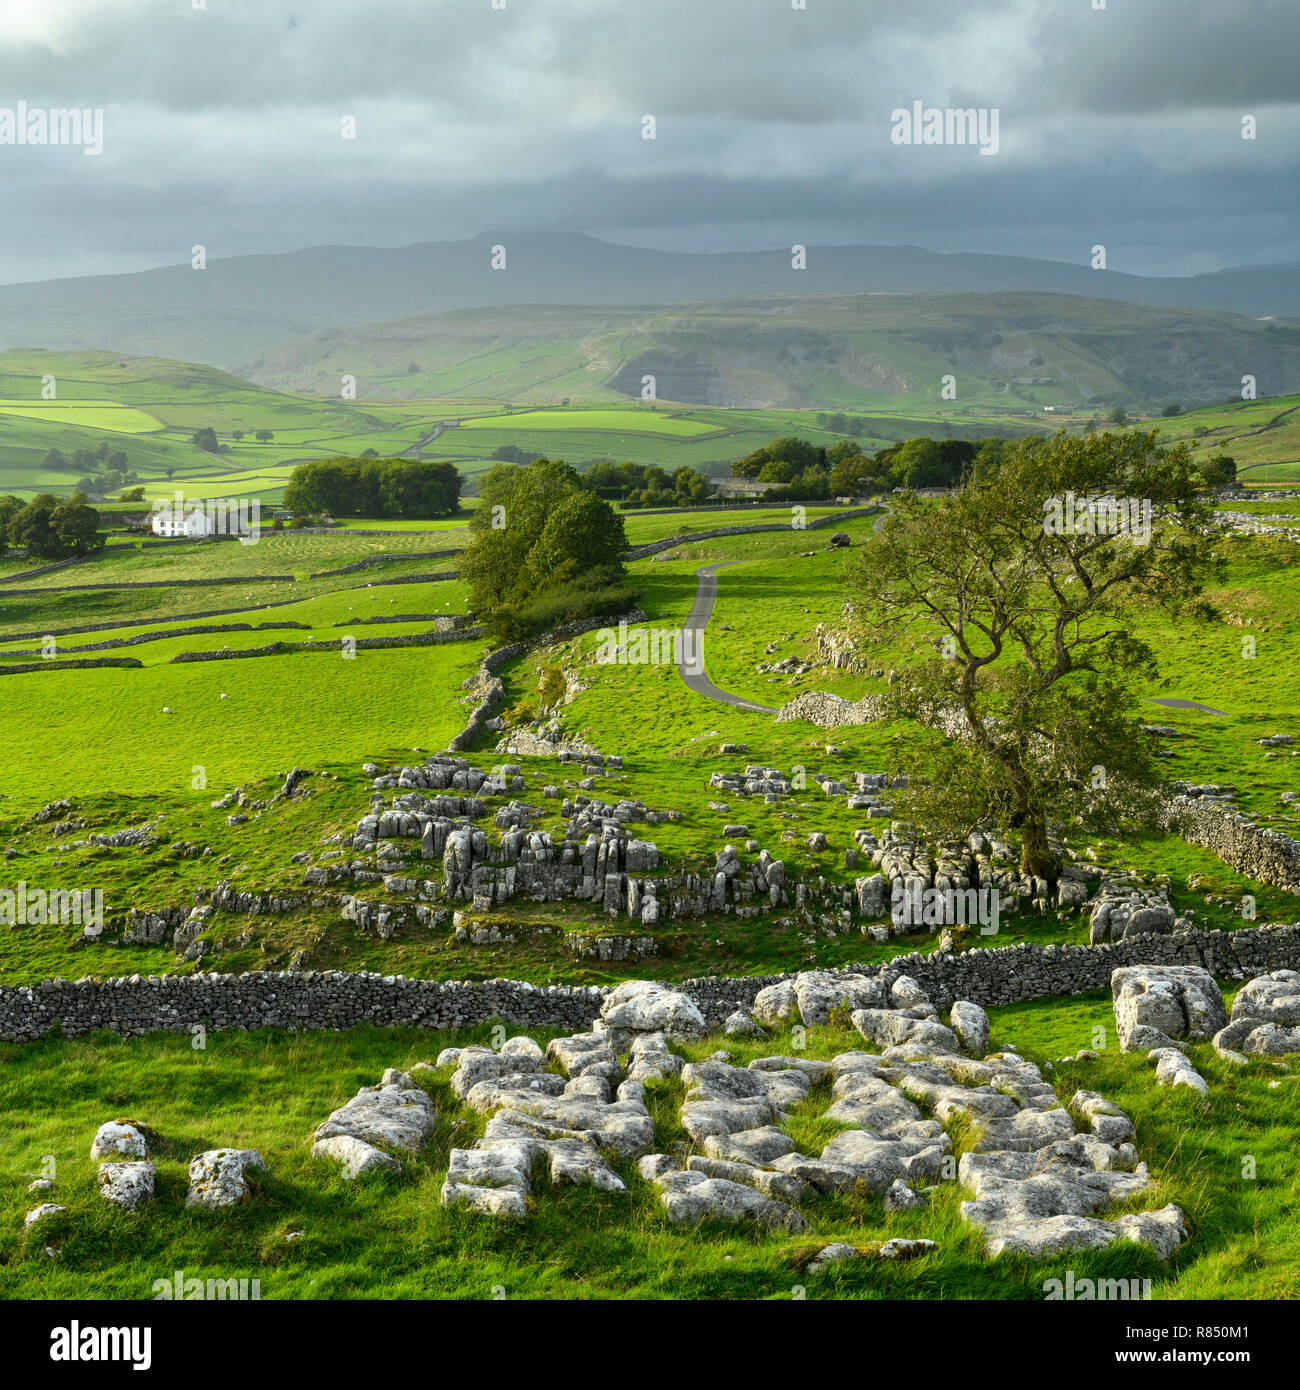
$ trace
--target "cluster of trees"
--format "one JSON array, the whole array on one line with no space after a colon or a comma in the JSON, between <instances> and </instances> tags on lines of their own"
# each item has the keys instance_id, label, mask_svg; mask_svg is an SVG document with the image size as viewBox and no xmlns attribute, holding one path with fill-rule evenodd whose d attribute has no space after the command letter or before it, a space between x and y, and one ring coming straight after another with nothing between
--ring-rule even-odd
<instances>
[{"instance_id":1,"label":"cluster of trees","mask_svg":"<svg viewBox=\"0 0 1300 1390\"><path fill-rule=\"evenodd\" d=\"M591 465L582 478L584 485L602 497L623 502L627 507L668 507L694 505L706 501L711 495L711 484L707 477L689 466L681 466L670 474L655 465L642 465L631 462L599 462Z\"/></svg>"},{"instance_id":2,"label":"cluster of trees","mask_svg":"<svg viewBox=\"0 0 1300 1390\"><path fill-rule=\"evenodd\" d=\"M542 458L522 467L498 465L480 482L480 503L469 520L471 535L459 568L468 586L472 607L494 638L510 642L579 618L624 612L636 595L625 586L622 558L627 548L624 522L610 503L587 487L575 469L561 461Z\"/></svg>"},{"instance_id":3,"label":"cluster of trees","mask_svg":"<svg viewBox=\"0 0 1300 1390\"><path fill-rule=\"evenodd\" d=\"M359 459L342 455L297 466L284 490L283 505L292 512L316 515L433 518L453 515L458 510L462 478L451 463L393 458Z\"/></svg>"},{"instance_id":4,"label":"cluster of trees","mask_svg":"<svg viewBox=\"0 0 1300 1390\"><path fill-rule=\"evenodd\" d=\"M538 459L542 455L521 449L519 446L511 444L503 444L493 451L489 458L495 461L509 462L521 464L528 464Z\"/></svg>"},{"instance_id":5,"label":"cluster of trees","mask_svg":"<svg viewBox=\"0 0 1300 1390\"><path fill-rule=\"evenodd\" d=\"M104 496L138 479L138 475L129 469L129 459L125 451L113 449L106 439L94 450L79 448L66 455L56 447L51 447L41 459L41 468L58 472L76 472L80 474L76 484L77 490L90 496Z\"/></svg>"},{"instance_id":6,"label":"cluster of trees","mask_svg":"<svg viewBox=\"0 0 1300 1390\"><path fill-rule=\"evenodd\" d=\"M822 412L817 415L816 422L819 427L834 433L845 434L861 434L869 432L872 422L870 418L852 416L837 412L833 413Z\"/></svg>"},{"instance_id":7,"label":"cluster of trees","mask_svg":"<svg viewBox=\"0 0 1300 1390\"><path fill-rule=\"evenodd\" d=\"M27 503L14 496L0 496L0 556L10 549L24 549L33 557L56 560L86 555L103 547L104 540L98 533L100 513L88 505L84 494L76 491L66 502L49 494L39 494Z\"/></svg>"},{"instance_id":8,"label":"cluster of trees","mask_svg":"<svg viewBox=\"0 0 1300 1390\"><path fill-rule=\"evenodd\" d=\"M864 453L855 440L842 440L827 449L793 436L777 439L730 465L734 476L749 478L774 485L764 495L774 501L822 499L899 488L949 487L957 485L977 460L994 461L1012 441L993 438L977 444L963 440L934 440L919 436L881 450L873 456Z\"/></svg>"}]
</instances>

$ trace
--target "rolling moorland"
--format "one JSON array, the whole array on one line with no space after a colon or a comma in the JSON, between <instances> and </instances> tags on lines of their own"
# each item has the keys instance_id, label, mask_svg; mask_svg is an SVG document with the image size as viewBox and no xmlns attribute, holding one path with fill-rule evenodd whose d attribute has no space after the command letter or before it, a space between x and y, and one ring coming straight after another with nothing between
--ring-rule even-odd
<instances>
[{"instance_id":1,"label":"rolling moorland","mask_svg":"<svg viewBox=\"0 0 1300 1390\"><path fill-rule=\"evenodd\" d=\"M610 243L589 236L522 231L396 248L322 246L276 255L207 258L204 270L192 270L188 253L176 265L129 274L92 276L0 286L0 348L29 346L156 354L236 368L264 351L317 333L450 310L526 305L660 306L749 296L966 295L1039 294L1260 317L1300 315L1300 268L1239 268L1189 277L1148 277L1126 274L1122 266L1093 271L1084 247L1078 264L1008 256L933 253L918 247L847 246L807 248L806 268L795 271L790 250L712 254L664 252Z\"/></svg>"},{"instance_id":2,"label":"rolling moorland","mask_svg":"<svg viewBox=\"0 0 1300 1390\"><path fill-rule=\"evenodd\" d=\"M709 875L724 841L769 848L812 893L805 910L705 911L627 930L597 903L569 897L490 908L463 900L414 914L401 875L438 873L399 839L370 881L330 881L330 867L368 810L376 772L408 766L448 745L480 694L462 689L489 645L470 631L434 646L363 646L345 658L341 636L414 637L467 616L468 592L454 570L467 533L455 522L383 535L272 533L251 546L209 541L117 549L42 575L11 559L0 577L0 664L6 665L0 734L11 753L0 795L6 880L102 888L107 926L96 940L72 926L27 925L5 933L3 984L81 977L336 969L424 979L608 986L633 974L669 981L887 964L903 952L1086 942L1088 907L1009 912L992 944L964 927L947 944L931 929L890 934L815 904L855 888L855 832L871 822L832 789L860 770L890 773L905 726L870 723L827 729L701 698L670 664L602 665L595 632L528 651L499 667L506 720L524 719L548 667L567 678L556 717L571 744L622 758L596 769L509 750L513 733L483 729L463 751L473 768L520 767L521 788L485 794L491 809L516 798L539 808L528 827L564 837L567 809L543 789L640 803L662 819L629 828L657 845L661 873ZM1297 1073L1287 1057L1232 1065L1203 1042L1189 1049L1210 1093L1153 1088L1149 1061L1114 1047L1109 991L991 1008L991 1051L1013 1049L1042 1066L1060 1103L1095 1088L1129 1114L1155 1186L1106 1207L1110 1220L1177 1204L1191 1237L1167 1262L1142 1244L989 1262L952 1181L929 1189L928 1208L892 1209L875 1190L808 1192L788 1227L682 1229L660 1199L663 1185L615 1145L606 1158L623 1191L539 1183L529 1200L526 1256L511 1225L447 1208L437 1196L450 1163L495 1122L464 1104L451 1047L500 1042L491 1029L210 1032L204 1047L165 1033L125 1041L104 1035L2 1045L4 1108L14 1119L2 1183L10 1211L33 1201L23 1190L52 1154L56 1211L28 1231L11 1222L0 1241L9 1286L29 1296L146 1296L160 1270L206 1278L258 1277L263 1298L383 1296L690 1297L974 1297L1041 1298L1050 1278L1150 1279L1152 1297L1293 1297L1296 1181L1288 1152ZM811 689L856 699L886 687L885 677L832 665L818 635L838 629L856 554L877 543L880 512L833 521L850 546L829 547L827 530L791 529L788 508L627 516L629 543L678 542L628 565L648 625L679 628L692 604L699 567L726 562L704 652L710 678L740 698L772 709ZM1131 615L1161 666L1144 699L1188 699L1224 712L1151 706L1174 778L1226 788L1255 823L1294 834L1300 778L1293 750L1258 741L1287 731L1300 646L1294 534L1257 535L1225 530L1215 620ZM1248 895L1261 923L1295 920L1295 898L1174 835L1077 840L1068 850L1091 896L1112 876L1160 894L1197 928L1239 929ZM403 1170L345 1178L307 1148L311 1128L389 1066L404 1070L431 1099L436 1122ZM721 1044L740 1067L761 1056L802 1056L820 1079L778 1121L787 1141L812 1154L849 1128L825 1113L837 1093L813 1064L871 1048L841 1015L800 1034L774 1023L763 1038L711 1035L673 1047L698 1066ZM100 1199L85 1149L98 1124L120 1114L149 1125L156 1200L126 1214ZM190 1155L220 1145L256 1149L265 1163L234 1210L210 1216L180 1209ZM664 1074L644 1089L658 1151L700 1156L683 1079ZM711 778L752 764L808 772L807 789L769 801L710 789ZM1214 430L1268 430L1271 406L1225 409ZM28 1102L57 1078L77 1102L56 1117ZM397 926L348 910L343 894L397 905ZM888 1239L937 1241L906 1262L871 1258ZM312 642L243 659L177 660L187 654L266 647ZM861 1257L823 1269L809 1261L838 1241ZM80 657L131 658L138 666L60 669ZM225 904L217 911L172 932L197 899ZM949 1124L955 1154L973 1151L973 1133ZM703 532L739 524L782 528L709 538ZM1259 501L1264 514L1295 515L1294 502ZM564 1030L512 1028L544 1045ZM57 634L54 660L38 654L43 635ZM1243 660L1242 633L1256 637L1257 656Z\"/></svg>"},{"instance_id":3,"label":"rolling moorland","mask_svg":"<svg viewBox=\"0 0 1300 1390\"><path fill-rule=\"evenodd\" d=\"M1017 397L980 405L931 399L926 409L854 408L848 433L830 428L826 410L726 409L665 400L577 407L504 404L484 397L411 400L347 401L276 390L197 364L94 352L64 353L31 349L0 353L0 493L67 495L86 470L70 461L75 451L122 451L151 498L182 488L191 498L254 497L275 504L296 463L333 454L406 455L454 462L467 480L467 495L503 445L561 457L577 465L628 458L671 470L684 465L716 475L775 436L795 434L825 448L849 436L871 450L923 433L941 439L1079 430L1106 419L1098 409L1046 411L1030 398L1053 394L1050 388L1022 386ZM1300 415L1294 395L1186 409L1173 418L1149 417L1166 439L1235 458L1247 486L1300 482ZM205 426L215 431L222 453L205 452L190 441ZM70 460L66 470L52 469L42 462L53 448ZM55 378L56 399L42 400L42 377Z\"/></svg>"},{"instance_id":4,"label":"rolling moorland","mask_svg":"<svg viewBox=\"0 0 1300 1390\"><path fill-rule=\"evenodd\" d=\"M5 883L102 892L103 929L32 921L2 929L0 1012L122 980L118 1011L0 1044L0 1103L7 1114L0 1263L16 1296L147 1296L158 1274L259 1278L263 1297L792 1297L1040 1299L1054 1277L1148 1281L1152 1298L1295 1296L1294 1055L1236 1055L1196 1033L1183 1045L1203 1087L1157 1083L1099 976L1071 989L986 987L988 1037L958 1021L944 972L987 957L997 978L1057 969L1047 951L1090 947L1115 903L1165 922L1153 951L1296 922L1295 885L1167 827L1138 834L1055 831L1067 870L1050 895L1017 871L994 831L983 850L1007 905L994 931L897 924L870 885L919 853L939 883L940 851L910 846L886 794L920 731L907 721L819 723L822 697L882 697L911 658L903 637L842 663L854 578L896 500L625 514L634 625L679 632L703 591L699 570L720 567L703 659L719 700L691 687L673 660L606 664L600 631L559 634L495 660L460 567L478 484L503 446L587 465L622 458L715 475L778 435L874 450L920 434L943 440L1110 430L1113 406L1197 457L1230 454L1249 493L1220 498L1211 613L1124 612L1158 663L1135 692L1171 789L1292 842L1300 818L1293 673L1300 668L1300 498L1271 492L1300 482L1300 398L1293 327L1268 317L1280 285L1135 285L1105 301L1034 268L977 266L924 255L887 295L848 257L842 282L730 302L670 276L634 303L547 303L457 308L450 271L424 301L399 293L419 255L408 256L367 310L312 294L337 253L235 266L248 291L197 325L187 270L105 281L89 335L82 304L38 286L2 290L13 346L0 355L0 494L68 493L119 451L145 502L101 504L105 549L49 569L18 553L0 557L0 840ZM454 462L466 480L463 514L435 521L357 517L326 531L264 531L257 541L145 542L122 526L156 497L255 498L274 507L296 463L362 453ZM1106 1172L1052 1192L1049 1221L1084 1222L1064 1245L1007 1225L997 1183L1021 1161L993 1116L1019 1105L1032 1135L1130 1133L1136 1151L1085 1155ZM324 1028L300 1032L288 1002L255 1014L181 1003L174 1031L121 1038L139 991L280 980L286 1001L334 972L363 994ZM584 993L546 995L567 1023L476 1009L401 1027L379 998L394 978L473 1001L503 980ZM706 1012L656 1052L653 1026L617 1031L618 985L632 977L685 988ZM339 1121L344 1150L312 1150L312 1129L384 1077L376 1096L416 1116L416 1138ZM194 1212L194 1153L256 1149L258 1164L218 1178L232 1209ZM761 983L837 970L829 1004L762 1004ZM1251 944L1208 960L1227 1005L1250 1000ZM751 1172L724 1133L737 1094L772 1149ZM91 1135L115 1117L135 1121L118 1165L86 1162ZM393 803L407 789L441 827L404 825ZM60 347L22 347L22 303ZM347 1167L359 1131L378 1141L357 1177ZM56 1116L32 1100L54 1086L76 1098ZM152 1195L101 1198L138 1175ZM581 1033L599 1012L615 1051ZM574 859L534 867L546 839ZM924 1033L910 1054L890 1029ZM1248 370L1264 399L1238 399Z\"/></svg>"}]
</instances>

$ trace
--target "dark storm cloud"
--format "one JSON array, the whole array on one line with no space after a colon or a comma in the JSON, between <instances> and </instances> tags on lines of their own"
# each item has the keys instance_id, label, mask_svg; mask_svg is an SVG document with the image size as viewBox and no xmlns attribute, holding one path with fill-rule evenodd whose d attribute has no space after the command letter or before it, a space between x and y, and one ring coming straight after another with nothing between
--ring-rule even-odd
<instances>
[{"instance_id":1,"label":"dark storm cloud","mask_svg":"<svg viewBox=\"0 0 1300 1390\"><path fill-rule=\"evenodd\" d=\"M883 6L852 0L702 0L510 0L503 12L486 0L317 0L291 9L271 0L97 0L0 0L0 102L104 108L105 153L0 147L0 182L13 215L0 222L0 278L11 280L182 261L195 241L215 256L340 241L393 245L508 227L568 228L686 248L779 244L783 239L890 242L1076 259L1096 239L1123 250L1135 270L1174 273L1224 264L1293 258L1300 114L1294 67L1300 12L1293 0L1109 0L1105 11L1084 0L915 0ZM890 144L890 112L914 102L999 108L1000 153ZM1241 140L1242 115L1258 116L1259 139ZM656 117L658 139L641 140L641 116ZM356 118L357 140L341 138L343 118Z\"/></svg>"}]
</instances>

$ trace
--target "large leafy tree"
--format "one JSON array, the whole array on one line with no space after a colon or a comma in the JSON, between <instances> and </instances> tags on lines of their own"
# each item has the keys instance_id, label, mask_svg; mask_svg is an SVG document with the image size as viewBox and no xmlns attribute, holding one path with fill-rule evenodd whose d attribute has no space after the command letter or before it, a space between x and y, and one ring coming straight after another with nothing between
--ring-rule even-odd
<instances>
[{"instance_id":1,"label":"large leafy tree","mask_svg":"<svg viewBox=\"0 0 1300 1390\"><path fill-rule=\"evenodd\" d=\"M86 496L78 491L66 503L49 494L39 494L19 510L11 513L5 528L8 545L25 548L31 556L55 560L85 555L101 548L104 542L98 532L100 513L86 504Z\"/></svg>"},{"instance_id":2,"label":"large leafy tree","mask_svg":"<svg viewBox=\"0 0 1300 1390\"><path fill-rule=\"evenodd\" d=\"M459 565L475 609L505 635L535 625L525 614L535 615L539 621L601 610L603 593L611 603L625 603L627 594L616 586L622 575L621 558L627 547L623 520L607 502L585 487L575 470L561 461L542 458L522 467L502 465L492 470L480 484L480 502L470 520L471 538ZM544 601L547 594L563 596L552 604Z\"/></svg>"},{"instance_id":3,"label":"large leafy tree","mask_svg":"<svg viewBox=\"0 0 1300 1390\"><path fill-rule=\"evenodd\" d=\"M1215 564L1205 482L1184 445L1164 451L1153 434L1107 432L1088 437L1028 441L976 461L964 486L940 505L905 493L852 574L856 620L863 640L889 646L901 676L882 697L885 715L916 720L926 729L901 756L910 783L898 806L924 833L955 840L992 821L1019 833L1022 872L1051 882L1060 872L1048 828L1058 820L1094 829L1151 823L1158 803L1159 774L1135 713L1134 681L1156 676L1155 654L1142 634L1144 615L1154 610L1209 610L1199 594ZM1150 502L1149 541L1078 521L1086 498L1105 495ZM1067 532L1055 523L1069 493L1076 499L1075 525Z\"/></svg>"}]
</instances>

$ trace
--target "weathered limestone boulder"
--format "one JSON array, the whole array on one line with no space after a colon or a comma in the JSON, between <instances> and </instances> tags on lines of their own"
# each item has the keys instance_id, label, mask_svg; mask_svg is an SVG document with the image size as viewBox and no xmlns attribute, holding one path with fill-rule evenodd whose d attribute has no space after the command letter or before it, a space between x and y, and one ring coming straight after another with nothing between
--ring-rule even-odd
<instances>
[{"instance_id":1,"label":"weathered limestone boulder","mask_svg":"<svg viewBox=\"0 0 1300 1390\"><path fill-rule=\"evenodd\" d=\"M990 1034L990 1023L986 1011L972 1002L959 1000L952 1005L949 1016L949 1025L964 1050L972 1056L983 1057L988 1050Z\"/></svg>"},{"instance_id":2,"label":"weathered limestone boulder","mask_svg":"<svg viewBox=\"0 0 1300 1390\"><path fill-rule=\"evenodd\" d=\"M728 1036L750 1037L761 1036L764 1030L759 1026L748 1012L742 1009L737 1009L728 1016L724 1023L724 1033Z\"/></svg>"},{"instance_id":3,"label":"weathered limestone boulder","mask_svg":"<svg viewBox=\"0 0 1300 1390\"><path fill-rule=\"evenodd\" d=\"M877 873L873 875L855 878L854 887L854 895L859 916L864 919L877 920L887 916L889 909L888 885L882 873Z\"/></svg>"},{"instance_id":4,"label":"weathered limestone boulder","mask_svg":"<svg viewBox=\"0 0 1300 1390\"><path fill-rule=\"evenodd\" d=\"M1220 991L1212 976L1203 967L1146 965L1119 968L1112 973L1111 982L1120 1047L1124 1051L1143 1051L1170 1045L1178 1038L1209 1040L1228 1022Z\"/></svg>"},{"instance_id":5,"label":"weathered limestone boulder","mask_svg":"<svg viewBox=\"0 0 1300 1390\"><path fill-rule=\"evenodd\" d=\"M773 1026L799 1021L810 1026L829 1022L831 1011L847 1006L849 1010L876 1007L886 1001L885 985L873 978L856 974L844 974L828 971L800 972L791 980L766 987L755 996L752 1008L753 1017L761 1024Z\"/></svg>"},{"instance_id":6,"label":"weathered limestone boulder","mask_svg":"<svg viewBox=\"0 0 1300 1390\"><path fill-rule=\"evenodd\" d=\"M401 1080L371 1088L364 1088L349 1102L333 1112L315 1131L313 1138L318 1141L342 1135L351 1136L386 1150L420 1152L435 1126L436 1116L430 1096L404 1073L395 1073ZM465 1066L464 1051L459 1064Z\"/></svg>"},{"instance_id":7,"label":"weathered limestone boulder","mask_svg":"<svg viewBox=\"0 0 1300 1390\"><path fill-rule=\"evenodd\" d=\"M130 1211L154 1197L156 1172L154 1164L150 1161L108 1161L101 1164L98 1176L99 1193L106 1201Z\"/></svg>"},{"instance_id":8,"label":"weathered limestone boulder","mask_svg":"<svg viewBox=\"0 0 1300 1390\"><path fill-rule=\"evenodd\" d=\"M706 1030L705 1020L693 1000L683 993L655 981L627 981L606 995L601 1007L600 1015L606 1034L659 1032L669 1039L690 1040L703 1035Z\"/></svg>"},{"instance_id":9,"label":"weathered limestone boulder","mask_svg":"<svg viewBox=\"0 0 1300 1390\"><path fill-rule=\"evenodd\" d=\"M311 1152L313 1157L333 1160L340 1165L341 1175L347 1179L354 1179L368 1172L385 1171L400 1175L403 1166L400 1162L363 1140L350 1135L336 1135L314 1143Z\"/></svg>"},{"instance_id":10,"label":"weathered limestone boulder","mask_svg":"<svg viewBox=\"0 0 1300 1390\"><path fill-rule=\"evenodd\" d=\"M851 1022L864 1038L884 1048L908 1046L927 1052L960 1052L960 1045L954 1032L931 1017L918 1017L919 1009L858 1009L851 1014Z\"/></svg>"},{"instance_id":11,"label":"weathered limestone boulder","mask_svg":"<svg viewBox=\"0 0 1300 1390\"><path fill-rule=\"evenodd\" d=\"M1275 1055L1300 1052L1300 971L1277 970L1252 979L1238 993L1234 1000L1230 1023L1215 1035L1214 1046L1221 1055Z\"/></svg>"},{"instance_id":12,"label":"weathered limestone boulder","mask_svg":"<svg viewBox=\"0 0 1300 1390\"><path fill-rule=\"evenodd\" d=\"M1103 1248L1121 1239L1143 1243L1153 1248L1159 1259L1168 1261L1188 1236L1183 1212L1175 1206L1169 1205L1157 1211L1125 1215L1111 1221L1086 1216L1060 1215L1023 1221L1000 1222L986 1230L985 1253L991 1259L1007 1252L1040 1258L1074 1250Z\"/></svg>"},{"instance_id":13,"label":"weathered limestone boulder","mask_svg":"<svg viewBox=\"0 0 1300 1390\"><path fill-rule=\"evenodd\" d=\"M783 1229L793 1234L806 1230L806 1221L796 1209L784 1202L769 1198L750 1186L692 1171L664 1173L654 1181L660 1192L660 1199L673 1225L694 1226L710 1220L729 1225L750 1224L769 1229Z\"/></svg>"},{"instance_id":14,"label":"weathered limestone boulder","mask_svg":"<svg viewBox=\"0 0 1300 1390\"><path fill-rule=\"evenodd\" d=\"M101 1125L94 1138L90 1153L92 1161L121 1158L130 1159L145 1159L148 1149L148 1143L144 1129L128 1122L110 1121Z\"/></svg>"},{"instance_id":15,"label":"weathered limestone boulder","mask_svg":"<svg viewBox=\"0 0 1300 1390\"><path fill-rule=\"evenodd\" d=\"M245 1173L248 1168L266 1169L259 1152L252 1150L216 1149L197 1155L189 1164L189 1188L186 1199L186 1207L219 1208L239 1204L248 1200L251 1195L251 1187Z\"/></svg>"}]
</instances>

